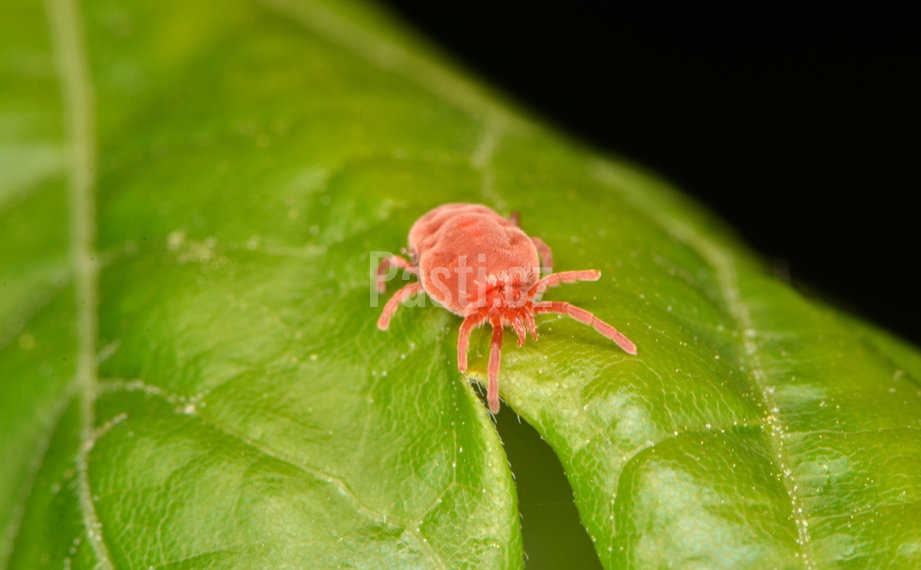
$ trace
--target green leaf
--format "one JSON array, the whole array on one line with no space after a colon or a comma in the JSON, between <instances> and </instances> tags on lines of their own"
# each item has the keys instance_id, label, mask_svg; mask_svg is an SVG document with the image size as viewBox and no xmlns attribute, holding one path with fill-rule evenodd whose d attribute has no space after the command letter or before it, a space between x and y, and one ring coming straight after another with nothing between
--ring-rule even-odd
<instances>
[{"instance_id":1,"label":"green leaf","mask_svg":"<svg viewBox=\"0 0 921 570\"><path fill-rule=\"evenodd\" d=\"M7 0L0 9L0 260L0 567L521 567L523 554L515 485L496 429L475 391L455 369L458 318L430 303L399 310L387 333L374 326L381 306L369 287L376 251L400 251L412 221L434 206L451 201L482 202L504 214L520 211L523 228L552 246L558 270L600 268L603 280L552 289L545 298L570 301L618 327L639 346L639 356L626 355L588 327L572 320L541 316L539 341L503 347L501 396L552 445L571 485L582 521L605 567L909 567L921 565L921 359L917 351L778 282L720 223L657 179L631 166L600 157L534 122L451 68L434 50L373 4L328 0L74 2ZM489 333L481 329L471 338L471 378L483 380Z\"/></svg>"}]
</instances>

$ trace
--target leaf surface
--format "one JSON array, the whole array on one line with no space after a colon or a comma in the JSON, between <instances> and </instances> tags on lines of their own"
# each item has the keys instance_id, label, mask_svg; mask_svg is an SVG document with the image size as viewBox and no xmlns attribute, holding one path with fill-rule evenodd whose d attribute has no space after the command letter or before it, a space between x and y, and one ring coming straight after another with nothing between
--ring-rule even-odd
<instances>
[{"instance_id":1,"label":"leaf surface","mask_svg":"<svg viewBox=\"0 0 921 570\"><path fill-rule=\"evenodd\" d=\"M387 333L374 326L382 303L369 288L376 252L399 252L412 221L437 204L457 201L485 203L503 214L519 211L524 229L552 246L558 270L599 268L602 281L552 288L544 298L570 301L618 327L639 346L639 356L627 356L590 328L567 318L541 317L539 341L503 347L502 397L550 443L567 473L582 520L605 567L794 567L918 565L921 558L921 358L914 348L803 296L779 281L720 224L659 180L633 167L602 158L527 118L459 73L384 11L363 3L284 0L121 3L7 0L0 10L0 228L0 377L5 395L0 404L0 567L336 567L521 567L523 555L514 482L493 423L470 385L456 371L457 318L422 298L399 310ZM489 332L478 329L471 339L471 378L483 380Z\"/></svg>"}]
</instances>

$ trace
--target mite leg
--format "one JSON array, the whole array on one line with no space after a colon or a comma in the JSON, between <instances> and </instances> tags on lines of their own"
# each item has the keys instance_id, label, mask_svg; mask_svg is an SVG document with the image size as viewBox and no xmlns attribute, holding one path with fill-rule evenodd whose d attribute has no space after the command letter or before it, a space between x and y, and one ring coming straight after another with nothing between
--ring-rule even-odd
<instances>
[{"instance_id":1,"label":"mite leg","mask_svg":"<svg viewBox=\"0 0 921 570\"><path fill-rule=\"evenodd\" d=\"M539 238L534 237L532 241L536 248L540 256L542 268L544 270L548 273L552 273L553 261L553 257L551 248Z\"/></svg>"},{"instance_id":2,"label":"mite leg","mask_svg":"<svg viewBox=\"0 0 921 570\"><path fill-rule=\"evenodd\" d=\"M483 313L476 313L466 316L459 329L457 352L458 370L465 373L467 369L467 354L469 346L469 336L473 329L484 322L487 316L484 311Z\"/></svg>"},{"instance_id":3,"label":"mite leg","mask_svg":"<svg viewBox=\"0 0 921 570\"><path fill-rule=\"evenodd\" d=\"M400 304L402 302L417 293L424 291L420 282L413 282L398 290L388 301L385 305L379 318L377 325L380 330L386 330L389 326L390 320Z\"/></svg>"},{"instance_id":4,"label":"mite leg","mask_svg":"<svg viewBox=\"0 0 921 570\"><path fill-rule=\"evenodd\" d=\"M532 336L533 340L538 340L538 334L536 328L536 324L533 311L525 314L526 321L526 325Z\"/></svg>"},{"instance_id":5,"label":"mite leg","mask_svg":"<svg viewBox=\"0 0 921 570\"><path fill-rule=\"evenodd\" d=\"M501 350L503 335L503 326L500 320L496 319L491 321L492 329L492 335L488 368L488 376L487 401L490 412L494 414L498 413L500 409L498 389L498 377L500 369L501 355Z\"/></svg>"},{"instance_id":6,"label":"mite leg","mask_svg":"<svg viewBox=\"0 0 921 570\"><path fill-rule=\"evenodd\" d=\"M385 277L391 266L401 268L417 276L417 267L414 266L406 259L396 255L392 255L381 260L378 266L376 278L377 290L381 293L385 291L386 287Z\"/></svg>"},{"instance_id":7,"label":"mite leg","mask_svg":"<svg viewBox=\"0 0 921 570\"><path fill-rule=\"evenodd\" d=\"M515 319L510 323L512 327L516 333L517 337L517 346L522 347L526 340L527 336L526 320Z\"/></svg>"},{"instance_id":8,"label":"mite leg","mask_svg":"<svg viewBox=\"0 0 921 570\"><path fill-rule=\"evenodd\" d=\"M633 355L637 355L637 350L635 344L612 326L597 318L590 312L565 302L550 301L538 303L534 305L535 314L548 313L565 314L585 324L592 326L596 331L612 340L626 352Z\"/></svg>"},{"instance_id":9,"label":"mite leg","mask_svg":"<svg viewBox=\"0 0 921 570\"><path fill-rule=\"evenodd\" d=\"M545 290L550 287L555 286L561 283L572 283L580 281L597 281L601 275L600 271L596 270L580 270L578 271L569 271L551 274L543 278L532 287L528 294L529 298L535 299L539 299Z\"/></svg>"}]
</instances>

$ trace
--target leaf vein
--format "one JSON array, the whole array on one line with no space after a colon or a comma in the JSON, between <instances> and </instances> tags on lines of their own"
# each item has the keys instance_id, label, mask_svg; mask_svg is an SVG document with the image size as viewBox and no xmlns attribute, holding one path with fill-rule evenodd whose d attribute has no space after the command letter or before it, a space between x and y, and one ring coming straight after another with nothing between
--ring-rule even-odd
<instances>
[{"instance_id":1,"label":"leaf vein","mask_svg":"<svg viewBox=\"0 0 921 570\"><path fill-rule=\"evenodd\" d=\"M780 412L774 397L768 374L760 360L758 343L754 342L758 335L748 308L741 295L735 261L731 253L708 238L694 226L655 207L649 197L632 190L630 185L616 185L616 173L609 170L605 164L595 164L591 170L597 181L619 189L625 198L648 215L650 219L668 233L697 251L714 270L719 291L729 315L735 323L735 328L742 337L743 349L742 357L747 363L746 369L751 372L749 377L760 394L764 423L773 454L773 458L791 503L792 517L796 527L801 558L807 569L815 569L815 563L808 528L808 523L784 446L785 429L779 417Z\"/></svg>"},{"instance_id":2,"label":"leaf vein","mask_svg":"<svg viewBox=\"0 0 921 570\"><path fill-rule=\"evenodd\" d=\"M319 2L293 2L289 0L259 0L266 6L309 29L331 42L344 48L364 60L383 70L395 72L487 124L505 123L523 126L523 122L510 114L503 105L495 102L476 84L383 37L353 24Z\"/></svg>"},{"instance_id":3,"label":"leaf vein","mask_svg":"<svg viewBox=\"0 0 921 570\"><path fill-rule=\"evenodd\" d=\"M95 120L94 97L88 65L86 48L79 22L81 18L75 0L46 0L46 10L62 94L65 125L70 153L68 170L70 233L70 256L73 269L76 304L75 324L77 335L76 372L73 383L80 400L81 422L81 444L75 460L78 499L88 540L100 567L106 569L114 566L102 533L102 527L93 503L88 471L88 457L94 443L95 405L97 386L96 340L98 328L98 261L94 249L96 217L94 197L96 161L94 124Z\"/></svg>"},{"instance_id":4,"label":"leaf vein","mask_svg":"<svg viewBox=\"0 0 921 570\"><path fill-rule=\"evenodd\" d=\"M495 177L492 167L492 159L496 149L500 143L505 131L505 123L494 122L487 124L470 158L471 166L480 173L481 181L481 195L497 209L506 212L510 209L507 204L495 190Z\"/></svg>"}]
</instances>

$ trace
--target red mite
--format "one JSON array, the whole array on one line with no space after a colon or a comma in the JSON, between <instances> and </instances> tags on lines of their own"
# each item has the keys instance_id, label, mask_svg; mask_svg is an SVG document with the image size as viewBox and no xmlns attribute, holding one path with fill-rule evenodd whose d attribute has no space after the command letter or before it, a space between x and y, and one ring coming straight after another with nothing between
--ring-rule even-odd
<instances>
[{"instance_id":1,"label":"red mite","mask_svg":"<svg viewBox=\"0 0 921 570\"><path fill-rule=\"evenodd\" d=\"M381 330L387 330L391 318L401 302L422 291L443 307L464 318L459 330L457 350L458 370L466 373L469 336L473 329L488 322L492 327L492 333L488 372L487 402L492 413L499 412L498 379L503 331L506 325L516 332L519 346L523 345L528 331L537 340L535 315L545 313L565 314L592 327L599 333L612 340L626 352L635 355L637 347L624 335L586 310L562 301L539 301L546 288L563 283L599 280L601 271L587 270L552 273L552 252L540 238L532 238L519 228L517 213L507 220L483 204L445 204L428 212L413 225L408 236L410 261L395 255L381 260L377 272L377 288L380 293L386 289L385 278L391 265L417 275L418 280L399 289L385 305L377 324ZM541 261L549 274L541 278Z\"/></svg>"}]
</instances>

